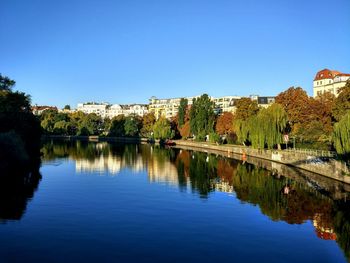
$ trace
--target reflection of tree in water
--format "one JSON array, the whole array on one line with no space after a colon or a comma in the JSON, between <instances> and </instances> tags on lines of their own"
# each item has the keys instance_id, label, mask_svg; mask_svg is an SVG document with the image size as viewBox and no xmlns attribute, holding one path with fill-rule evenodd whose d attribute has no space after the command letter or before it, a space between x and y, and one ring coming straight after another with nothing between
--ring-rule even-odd
<instances>
[{"instance_id":1,"label":"reflection of tree in water","mask_svg":"<svg viewBox=\"0 0 350 263\"><path fill-rule=\"evenodd\" d=\"M0 221L13 220L19 220L23 215L26 209L27 203L33 196L38 186L41 176L39 170L40 162L32 165L31 170L32 172L20 170L12 167L12 170L5 171L1 171L0 178Z\"/></svg>"},{"instance_id":2,"label":"reflection of tree in water","mask_svg":"<svg viewBox=\"0 0 350 263\"><path fill-rule=\"evenodd\" d=\"M279 177L275 176L269 171L247 164L243 165L238 161L219 157L215 158L215 162L208 163L207 154L187 151L182 150L177 156L176 162L178 170L179 181L187 181L187 177L191 179L192 188L199 192L202 197L207 197L209 192L213 190L211 182L215 180L222 184L226 183L231 186L238 199L259 206L263 214L268 216L275 221L282 220L290 224L301 224L308 220L312 220L316 233L319 238L326 239L335 239L343 250L348 259L350 255L350 211L349 202L342 200L335 201L312 188L302 183L287 178L282 176ZM290 188L290 194L286 195L281 191L287 184Z\"/></svg>"},{"instance_id":3,"label":"reflection of tree in water","mask_svg":"<svg viewBox=\"0 0 350 263\"><path fill-rule=\"evenodd\" d=\"M342 247L348 258L350 254L350 211L348 202L342 201L335 201L305 184L282 176L278 177L268 171L249 164L241 164L240 161L192 151L172 149L167 149L157 146L126 144L100 144L84 142L54 143L44 145L44 159L50 160L59 156L65 158L69 156L74 159L87 159L91 160L101 155L111 155L122 160L122 167L128 167L132 168L140 161L143 167L148 167L150 177L152 172L164 177L164 180L172 180L169 174L170 163L177 167L177 183L181 189L186 189L189 181L193 191L199 193L200 197L207 198L214 189L234 191L238 199L259 206L263 214L268 216L275 221L282 220L290 224L301 224L308 220L313 222L317 236L324 239L337 239L338 244ZM282 190L288 184L291 190L288 195L283 194ZM230 188L222 187L226 185Z\"/></svg>"}]
</instances>

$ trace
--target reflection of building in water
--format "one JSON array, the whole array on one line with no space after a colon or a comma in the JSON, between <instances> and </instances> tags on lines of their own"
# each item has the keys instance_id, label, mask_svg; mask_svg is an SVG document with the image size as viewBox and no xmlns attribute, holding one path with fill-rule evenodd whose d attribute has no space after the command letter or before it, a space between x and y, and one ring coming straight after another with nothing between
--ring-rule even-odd
<instances>
[{"instance_id":1,"label":"reflection of building in water","mask_svg":"<svg viewBox=\"0 0 350 263\"><path fill-rule=\"evenodd\" d=\"M111 155L106 156L102 155L91 160L85 159L77 159L75 163L76 165L76 172L78 173L85 172L89 172L102 173L106 171L107 171L112 174L116 174L121 170L122 166L122 161L120 157L115 157Z\"/></svg>"},{"instance_id":2,"label":"reflection of building in water","mask_svg":"<svg viewBox=\"0 0 350 263\"><path fill-rule=\"evenodd\" d=\"M313 223L314 226L316 231L317 236L322 239L329 240L336 240L337 238L336 233L335 233L333 228L329 225L331 225L329 221L330 220L325 219L322 214L318 213L317 212L314 216Z\"/></svg>"},{"instance_id":3,"label":"reflection of building in water","mask_svg":"<svg viewBox=\"0 0 350 263\"><path fill-rule=\"evenodd\" d=\"M229 193L233 193L234 191L233 186L228 183L230 182L225 181L222 181L218 182L214 182L212 183L212 187L215 188L216 191L224 192Z\"/></svg>"},{"instance_id":4,"label":"reflection of building in water","mask_svg":"<svg viewBox=\"0 0 350 263\"><path fill-rule=\"evenodd\" d=\"M169 160L158 162L160 161L155 158L151 158L153 159L149 160L148 167L148 173L149 179L151 182L162 183L168 183L174 185L178 185L178 173L177 169L173 163L172 164Z\"/></svg>"},{"instance_id":5,"label":"reflection of building in water","mask_svg":"<svg viewBox=\"0 0 350 263\"><path fill-rule=\"evenodd\" d=\"M92 160L84 159L80 159L76 160L76 172L79 173L85 172L94 173L99 173L101 174L107 171L111 174L115 175L115 174L119 173L121 169L126 167L130 168L134 172L139 172L145 170L145 166L142 160L142 156L137 156L133 163L127 163L125 159L118 156L114 156L111 154L107 155L101 155Z\"/></svg>"}]
</instances>

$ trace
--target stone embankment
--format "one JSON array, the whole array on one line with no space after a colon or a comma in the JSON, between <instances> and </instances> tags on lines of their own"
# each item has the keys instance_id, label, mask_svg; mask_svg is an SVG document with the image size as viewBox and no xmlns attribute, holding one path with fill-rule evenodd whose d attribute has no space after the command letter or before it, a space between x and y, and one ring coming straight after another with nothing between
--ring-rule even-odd
<instances>
[{"instance_id":1,"label":"stone embankment","mask_svg":"<svg viewBox=\"0 0 350 263\"><path fill-rule=\"evenodd\" d=\"M307 152L288 151L282 150L261 150L235 145L217 145L209 143L198 142L179 140L177 140L175 145L189 147L195 149L201 149L205 151L212 151L226 153L226 155L234 154L244 158L248 156L263 159L282 164L298 168L325 176L345 183L350 184L350 170L346 163L330 157L311 155Z\"/></svg>"}]
</instances>

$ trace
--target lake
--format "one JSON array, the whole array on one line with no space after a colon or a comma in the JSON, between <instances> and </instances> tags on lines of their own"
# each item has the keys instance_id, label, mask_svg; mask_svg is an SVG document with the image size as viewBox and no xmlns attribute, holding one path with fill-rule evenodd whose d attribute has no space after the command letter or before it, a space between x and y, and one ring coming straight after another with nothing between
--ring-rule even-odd
<instances>
[{"instance_id":1,"label":"lake","mask_svg":"<svg viewBox=\"0 0 350 263\"><path fill-rule=\"evenodd\" d=\"M270 171L245 161L191 150L166 148L155 145L120 144L103 142L61 141L47 141L42 148L42 161L39 175L29 175L22 179L0 180L0 262L259 262L347 262L350 257L350 209L347 192L342 190L329 191L313 180L297 175L282 175L275 171Z\"/></svg>"}]
</instances>

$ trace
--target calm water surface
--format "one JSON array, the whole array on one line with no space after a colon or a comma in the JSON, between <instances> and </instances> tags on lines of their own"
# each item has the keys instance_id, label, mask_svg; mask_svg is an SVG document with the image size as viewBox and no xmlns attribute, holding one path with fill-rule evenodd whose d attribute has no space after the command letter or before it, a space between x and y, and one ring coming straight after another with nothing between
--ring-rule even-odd
<instances>
[{"instance_id":1,"label":"calm water surface","mask_svg":"<svg viewBox=\"0 0 350 263\"><path fill-rule=\"evenodd\" d=\"M74 142L48 142L43 147L42 165L40 169L41 178L34 176L12 181L1 180L0 195L0 262L294 262L347 262L350 254L350 214L349 203L342 198L336 198L313 184L291 179L234 159L179 149L164 149L156 146ZM290 188L289 194L282 193L286 185Z\"/></svg>"}]
</instances>

